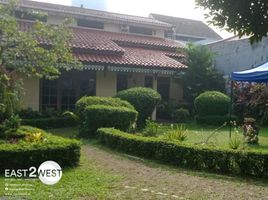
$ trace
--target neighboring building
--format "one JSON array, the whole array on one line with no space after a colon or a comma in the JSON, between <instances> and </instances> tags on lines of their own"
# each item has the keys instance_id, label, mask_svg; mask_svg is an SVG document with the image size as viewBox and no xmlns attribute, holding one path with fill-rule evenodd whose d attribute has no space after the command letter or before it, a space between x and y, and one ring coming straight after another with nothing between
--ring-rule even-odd
<instances>
[{"instance_id":1,"label":"neighboring building","mask_svg":"<svg viewBox=\"0 0 268 200\"><path fill-rule=\"evenodd\" d=\"M215 52L214 65L217 69L223 72L227 78L231 72L245 70L256 67L268 61L268 38L264 38L261 42L250 44L249 38L245 37L240 39L237 37L233 37L216 42L208 44L207 46L211 51Z\"/></svg>"},{"instance_id":2,"label":"neighboring building","mask_svg":"<svg viewBox=\"0 0 268 200\"><path fill-rule=\"evenodd\" d=\"M205 44L215 41L221 40L222 38L213 30L211 28L201 21L189 19L174 17L151 13L150 17L157 20L168 23L173 25L173 30L166 30L165 33L165 37L168 38L174 39L180 42L186 43Z\"/></svg>"},{"instance_id":3,"label":"neighboring building","mask_svg":"<svg viewBox=\"0 0 268 200\"><path fill-rule=\"evenodd\" d=\"M114 96L118 91L132 87L140 86L153 88L159 92L164 100L175 102L182 100L182 89L178 74L187 67L179 62L183 56L177 52L177 48L183 47L180 43L164 38L164 33L171 29L171 25L151 18L119 14L76 7L66 6L44 3L23 0L19 2L21 12L34 9L40 11L48 13L42 20L50 24L59 24L67 17L72 17L76 20L72 25L74 36L71 45L75 56L84 64L85 70L81 71L76 71L64 72L59 79L53 81L34 79L24 79L24 85L26 90L26 94L23 99L24 108L30 107L35 110L44 110L48 108L54 108L60 110L70 109L74 107L75 102L83 95ZM34 23L32 18L27 15L18 15L19 22L24 29L30 28ZM3 3L7 3L7 0L0 0Z\"/></svg>"},{"instance_id":4,"label":"neighboring building","mask_svg":"<svg viewBox=\"0 0 268 200\"><path fill-rule=\"evenodd\" d=\"M72 0L72 6L75 6L80 7L93 9L100 10L106 10L106 0Z\"/></svg>"}]
</instances>

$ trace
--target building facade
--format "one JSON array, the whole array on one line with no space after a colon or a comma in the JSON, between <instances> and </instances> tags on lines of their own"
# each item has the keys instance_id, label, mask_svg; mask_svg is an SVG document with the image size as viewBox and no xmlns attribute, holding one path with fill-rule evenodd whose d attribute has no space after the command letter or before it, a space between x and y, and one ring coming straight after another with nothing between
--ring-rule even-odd
<instances>
[{"instance_id":1,"label":"building facade","mask_svg":"<svg viewBox=\"0 0 268 200\"><path fill-rule=\"evenodd\" d=\"M41 20L47 23L56 25L61 23L66 18L74 18L70 28L73 33L73 38L70 42L74 56L83 63L83 71L74 71L62 72L61 76L56 80L51 81L34 78L29 79L22 77L24 81L25 94L23 98L23 107L41 111L51 108L59 110L73 109L76 101L81 97L85 95L94 96L114 96L118 91L133 87L149 87L158 91L161 95L163 100L175 103L182 100L182 89L179 74L188 67L179 62L184 56L176 50L184 45L165 38L165 32L171 29L172 25L147 17L133 16L94 10L78 7L66 6L23 0L19 1L19 9L16 14L19 23L23 30L30 29L36 19L26 13L33 10L45 13L46 14ZM0 3L7 3L7 0L1 0Z\"/></svg>"}]
</instances>

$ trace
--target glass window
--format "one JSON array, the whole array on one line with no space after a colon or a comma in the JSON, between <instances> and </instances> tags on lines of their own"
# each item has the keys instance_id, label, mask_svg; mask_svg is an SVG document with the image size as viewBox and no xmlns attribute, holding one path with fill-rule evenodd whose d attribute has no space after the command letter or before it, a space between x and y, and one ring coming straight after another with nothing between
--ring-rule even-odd
<instances>
[{"instance_id":1,"label":"glass window","mask_svg":"<svg viewBox=\"0 0 268 200\"><path fill-rule=\"evenodd\" d=\"M170 89L170 78L168 77L158 77L157 80L157 90L161 96L163 98L161 99L167 101L169 100L170 92L169 93Z\"/></svg>"},{"instance_id":2,"label":"glass window","mask_svg":"<svg viewBox=\"0 0 268 200\"><path fill-rule=\"evenodd\" d=\"M104 29L104 23L99 21L90 20L82 19L78 19L77 21L77 25L79 26L93 28L100 29Z\"/></svg>"},{"instance_id":3,"label":"glass window","mask_svg":"<svg viewBox=\"0 0 268 200\"><path fill-rule=\"evenodd\" d=\"M85 96L94 96L96 92L95 89L96 91L95 82L95 78L90 78L87 80L80 80L79 85L80 89L80 93L79 95L80 97Z\"/></svg>"},{"instance_id":4,"label":"glass window","mask_svg":"<svg viewBox=\"0 0 268 200\"><path fill-rule=\"evenodd\" d=\"M128 87L128 78L127 74L119 73L117 75L117 92L123 90L127 89Z\"/></svg>"},{"instance_id":5,"label":"glass window","mask_svg":"<svg viewBox=\"0 0 268 200\"><path fill-rule=\"evenodd\" d=\"M152 29L143 27L130 26L129 28L129 32L132 33L142 34L147 35L152 35L153 31Z\"/></svg>"},{"instance_id":6,"label":"glass window","mask_svg":"<svg viewBox=\"0 0 268 200\"><path fill-rule=\"evenodd\" d=\"M153 77L151 76L145 76L144 85L145 87L149 88L153 88Z\"/></svg>"},{"instance_id":7,"label":"glass window","mask_svg":"<svg viewBox=\"0 0 268 200\"><path fill-rule=\"evenodd\" d=\"M42 90L41 97L41 106L43 111L44 111L49 108L52 108L57 109L57 80L52 80L54 81L48 80L42 80L41 83L41 92Z\"/></svg>"},{"instance_id":8,"label":"glass window","mask_svg":"<svg viewBox=\"0 0 268 200\"><path fill-rule=\"evenodd\" d=\"M62 94L61 99L61 109L63 110L72 109L70 110L74 109L76 101L75 86L74 80L65 78L61 82L61 90Z\"/></svg>"}]
</instances>

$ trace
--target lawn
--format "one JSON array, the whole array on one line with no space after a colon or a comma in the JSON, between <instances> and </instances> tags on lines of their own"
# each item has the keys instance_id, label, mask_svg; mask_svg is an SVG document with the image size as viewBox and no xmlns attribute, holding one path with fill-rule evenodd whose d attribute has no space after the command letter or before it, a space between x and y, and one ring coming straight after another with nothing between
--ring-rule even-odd
<instances>
[{"instance_id":1,"label":"lawn","mask_svg":"<svg viewBox=\"0 0 268 200\"><path fill-rule=\"evenodd\" d=\"M188 123L184 124L187 130L187 137L185 141L183 141L184 143L191 144L199 144L205 141L214 130L218 128L217 126L213 126L196 124L195 122L190 122L192 123ZM230 149L229 144L229 128L230 127L226 126L216 132L209 140L209 141L208 145L218 147L225 149ZM261 127L259 135L259 145L241 145L241 148L249 150L257 151L268 152L268 127ZM171 129L171 124L161 124L159 130L158 136L160 136L166 132ZM242 131L240 131L237 135L233 129L232 130L232 137L235 137L235 134L242 142L243 138ZM175 126L181 124L173 124L173 127L177 127Z\"/></svg>"}]
</instances>

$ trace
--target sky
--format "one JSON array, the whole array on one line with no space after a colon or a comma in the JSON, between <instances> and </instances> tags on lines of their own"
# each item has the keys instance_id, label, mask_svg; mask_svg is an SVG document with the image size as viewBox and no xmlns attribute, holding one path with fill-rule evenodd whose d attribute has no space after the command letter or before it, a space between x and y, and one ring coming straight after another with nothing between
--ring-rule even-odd
<instances>
[{"instance_id":1,"label":"sky","mask_svg":"<svg viewBox=\"0 0 268 200\"><path fill-rule=\"evenodd\" d=\"M125 14L143 16L147 17L151 13L155 13L177 17L193 19L202 21L206 23L204 15L205 11L201 9L197 9L195 5L194 0L73 0L77 6L84 5L84 7L91 6L88 8L96 9ZM72 5L72 0L34 0L39 1L57 4L68 5ZM218 29L210 25L211 28L224 38L233 36L234 35L226 31Z\"/></svg>"}]
</instances>

